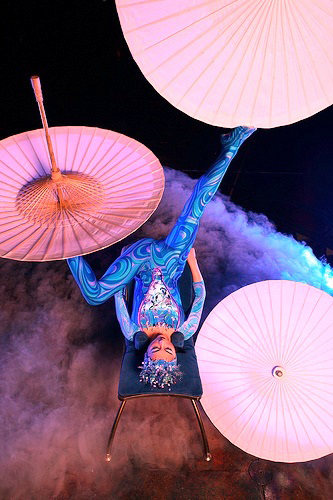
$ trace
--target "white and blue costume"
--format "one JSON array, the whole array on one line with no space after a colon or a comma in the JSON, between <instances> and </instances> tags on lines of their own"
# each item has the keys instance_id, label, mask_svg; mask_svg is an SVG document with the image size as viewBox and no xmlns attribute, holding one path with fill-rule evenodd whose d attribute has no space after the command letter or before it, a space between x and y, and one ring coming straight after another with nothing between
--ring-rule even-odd
<instances>
[{"instance_id":1,"label":"white and blue costume","mask_svg":"<svg viewBox=\"0 0 333 500\"><path fill-rule=\"evenodd\" d=\"M193 245L204 209L216 192L229 165L241 145L255 130L254 128L238 127L229 134L221 137L222 151L215 162L196 184L192 193L176 223L166 238L159 240L144 238L127 248L122 255L113 262L101 279L97 280L91 268L82 256L68 259L68 263L74 277L78 284L85 299L92 305L100 305L125 287L134 278L135 284L132 315L130 319L121 293L117 297L118 318L124 314L121 324L124 335L131 340L135 330L161 323L184 333L185 340L195 333L200 317L205 294L203 282L194 283L195 298L191 313L186 322L177 284L183 270L189 253Z\"/></svg>"}]
</instances>

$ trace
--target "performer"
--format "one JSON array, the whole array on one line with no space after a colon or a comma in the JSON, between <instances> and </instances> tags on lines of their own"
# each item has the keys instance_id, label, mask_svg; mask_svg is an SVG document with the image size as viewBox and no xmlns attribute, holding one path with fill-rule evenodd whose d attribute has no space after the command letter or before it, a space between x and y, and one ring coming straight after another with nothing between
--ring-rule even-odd
<instances>
[{"instance_id":1,"label":"performer","mask_svg":"<svg viewBox=\"0 0 333 500\"><path fill-rule=\"evenodd\" d=\"M140 331L152 338L157 335L148 348L145 356L141 380L156 386L175 383L180 374L176 361L176 354L171 340L179 344L179 334L183 334L185 339L190 337L195 331L202 312L197 310L197 320L193 322L196 308L202 309L204 297L204 286L202 281L193 283L196 297L192 310L194 314L188 318L192 325L184 321L184 314L177 284L195 239L201 217L205 207L215 194L230 163L241 145L256 129L245 127L238 127L229 134L221 136L222 150L217 159L205 174L197 182L192 193L176 223L166 238L159 240L144 238L127 248L122 255L113 262L101 279L97 280L90 266L81 256L68 259L70 269L85 299L92 305L102 304L112 296L121 290L134 278L135 284L132 315L132 322L140 327ZM123 323L127 321L125 312L124 321L120 320L123 331L133 339L134 329L130 323L125 327ZM123 304L121 295L118 295L118 318L121 318ZM142 333L138 337L138 348L142 339Z\"/></svg>"},{"instance_id":2,"label":"performer","mask_svg":"<svg viewBox=\"0 0 333 500\"><path fill-rule=\"evenodd\" d=\"M145 298L141 306L141 312L146 324L144 331L140 330L140 326L131 319L126 304L124 293L125 289L118 291L115 295L115 301L117 317L123 334L127 339L134 342L137 349L149 346L145 354L140 377L141 381L156 387L163 387L176 382L182 375L176 362L176 352L175 347L183 347L184 340L191 338L197 330L201 317L206 293L203 279L197 261L194 248L192 247L188 256L187 261L191 270L194 293L194 298L190 312L187 318L177 331L167 326L168 318L173 312L173 303L167 288L163 283L160 272L153 271L154 276ZM161 316L161 321L155 325L157 316ZM145 310L143 315L143 307Z\"/></svg>"}]
</instances>

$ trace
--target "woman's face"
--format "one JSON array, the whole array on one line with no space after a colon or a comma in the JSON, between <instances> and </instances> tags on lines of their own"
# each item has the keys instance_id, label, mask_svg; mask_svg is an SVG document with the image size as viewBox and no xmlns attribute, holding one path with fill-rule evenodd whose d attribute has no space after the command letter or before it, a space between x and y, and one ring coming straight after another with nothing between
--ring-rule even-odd
<instances>
[{"instance_id":1,"label":"woman's face","mask_svg":"<svg viewBox=\"0 0 333 500\"><path fill-rule=\"evenodd\" d=\"M157 360L164 360L170 362L176 359L176 353L175 348L170 340L169 340L162 334L160 334L151 342L147 350L147 353L150 359L154 361Z\"/></svg>"}]
</instances>

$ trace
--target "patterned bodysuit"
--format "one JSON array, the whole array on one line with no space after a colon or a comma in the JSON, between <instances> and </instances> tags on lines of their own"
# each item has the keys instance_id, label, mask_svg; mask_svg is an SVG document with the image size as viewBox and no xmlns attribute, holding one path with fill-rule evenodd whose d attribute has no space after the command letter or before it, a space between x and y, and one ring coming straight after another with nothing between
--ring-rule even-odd
<instances>
[{"instance_id":1,"label":"patterned bodysuit","mask_svg":"<svg viewBox=\"0 0 333 500\"><path fill-rule=\"evenodd\" d=\"M172 309L165 307L158 319L166 325L180 329L184 322L184 316L177 284L179 278L183 271L187 257L196 237L200 219L206 206L215 194L226 171L232 159L236 154L240 146L255 130L254 128L238 127L229 134L221 136L222 150L215 162L197 182L192 193L176 223L165 239L157 240L146 238L140 240L132 245L118 258L112 263L101 279L97 280L91 268L82 256L68 259L68 263L73 275L79 286L83 295L90 305L102 304L131 281L135 278L135 285L132 317L133 323L150 324L152 320L149 310L149 302L152 298L150 286L157 273L161 275L166 291L166 295L170 296ZM197 326L193 324L190 332L186 332L186 338L193 334L192 330ZM196 298L201 294L194 287Z\"/></svg>"}]
</instances>

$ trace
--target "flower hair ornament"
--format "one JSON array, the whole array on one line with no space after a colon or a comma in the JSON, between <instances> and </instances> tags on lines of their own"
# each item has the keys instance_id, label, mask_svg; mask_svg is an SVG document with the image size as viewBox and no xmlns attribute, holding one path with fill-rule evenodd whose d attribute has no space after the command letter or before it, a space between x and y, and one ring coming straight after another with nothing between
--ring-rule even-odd
<instances>
[{"instance_id":1,"label":"flower hair ornament","mask_svg":"<svg viewBox=\"0 0 333 500\"><path fill-rule=\"evenodd\" d=\"M158 388L170 387L182 378L182 373L179 368L179 366L176 359L170 362L163 360L151 360L146 351L142 365L138 368L141 368L141 371L139 375L140 381L146 384L149 384L153 387L160 387Z\"/></svg>"}]
</instances>

